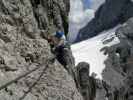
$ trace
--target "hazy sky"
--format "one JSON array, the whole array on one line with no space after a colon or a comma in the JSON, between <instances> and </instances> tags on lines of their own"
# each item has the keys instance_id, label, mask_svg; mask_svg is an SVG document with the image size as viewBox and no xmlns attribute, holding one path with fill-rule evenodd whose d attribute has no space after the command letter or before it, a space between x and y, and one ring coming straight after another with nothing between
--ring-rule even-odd
<instances>
[{"instance_id":1,"label":"hazy sky","mask_svg":"<svg viewBox=\"0 0 133 100\"><path fill-rule=\"evenodd\" d=\"M84 5L85 10L86 9L90 9L91 5L91 0L82 0Z\"/></svg>"},{"instance_id":2,"label":"hazy sky","mask_svg":"<svg viewBox=\"0 0 133 100\"><path fill-rule=\"evenodd\" d=\"M68 40L72 42L75 40L80 29L86 25L94 16L94 10L92 9L86 9L85 11L84 6L84 5L82 1L80 0L70 0L70 5L71 5L70 9L69 18L69 29Z\"/></svg>"},{"instance_id":3,"label":"hazy sky","mask_svg":"<svg viewBox=\"0 0 133 100\"><path fill-rule=\"evenodd\" d=\"M101 4L105 2L105 0L82 0L83 4L85 9L92 9L96 10Z\"/></svg>"},{"instance_id":4,"label":"hazy sky","mask_svg":"<svg viewBox=\"0 0 133 100\"><path fill-rule=\"evenodd\" d=\"M96 10L105 0L70 0L70 5L71 5L70 9L69 18L69 27L70 25L69 29L68 40L72 42L75 40L80 29L86 25L94 16L94 14Z\"/></svg>"}]
</instances>

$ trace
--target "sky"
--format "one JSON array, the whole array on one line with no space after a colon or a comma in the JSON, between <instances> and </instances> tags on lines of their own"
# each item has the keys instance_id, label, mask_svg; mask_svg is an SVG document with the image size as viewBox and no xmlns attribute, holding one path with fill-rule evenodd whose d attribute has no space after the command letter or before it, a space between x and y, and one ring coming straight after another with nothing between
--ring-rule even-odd
<instances>
[{"instance_id":1,"label":"sky","mask_svg":"<svg viewBox=\"0 0 133 100\"><path fill-rule=\"evenodd\" d=\"M91 9L95 10L98 9L99 6L104 2L106 1L104 0L81 0L83 3L84 8L87 9Z\"/></svg>"},{"instance_id":2,"label":"sky","mask_svg":"<svg viewBox=\"0 0 133 100\"><path fill-rule=\"evenodd\" d=\"M73 42L75 40L80 29L86 25L93 17L94 19L94 10L92 9L87 9L85 10L83 6L83 4L81 0L70 0L70 5L72 6L70 6L69 21L69 31L68 38L69 42Z\"/></svg>"},{"instance_id":3,"label":"sky","mask_svg":"<svg viewBox=\"0 0 133 100\"><path fill-rule=\"evenodd\" d=\"M97 10L101 4L102 4L106 1L104 0L90 0L91 3L90 8L94 10Z\"/></svg>"},{"instance_id":4,"label":"sky","mask_svg":"<svg viewBox=\"0 0 133 100\"><path fill-rule=\"evenodd\" d=\"M70 6L69 21L69 31L68 38L69 42L73 42L75 40L80 29L84 27L93 17L94 19L94 14L96 10L102 3L104 3L105 0L70 0Z\"/></svg>"}]
</instances>

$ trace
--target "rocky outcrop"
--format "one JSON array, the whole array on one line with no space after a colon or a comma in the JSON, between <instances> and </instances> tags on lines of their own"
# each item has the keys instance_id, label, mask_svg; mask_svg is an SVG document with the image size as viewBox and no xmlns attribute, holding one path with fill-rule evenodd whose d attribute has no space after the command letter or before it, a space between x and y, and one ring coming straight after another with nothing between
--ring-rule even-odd
<instances>
[{"instance_id":1,"label":"rocky outcrop","mask_svg":"<svg viewBox=\"0 0 133 100\"><path fill-rule=\"evenodd\" d=\"M97 90L96 85L96 79L94 77L90 76L89 75L90 71L90 67L88 63L84 62L80 62L76 67L75 69L76 75L75 74L76 77L77 87L80 92L82 95L84 99L85 100L95 100L96 94L96 88Z\"/></svg>"},{"instance_id":2,"label":"rocky outcrop","mask_svg":"<svg viewBox=\"0 0 133 100\"><path fill-rule=\"evenodd\" d=\"M66 33L68 29L67 17L69 9L69 0L0 0L0 90L0 100L82 100L81 94L77 91L74 80L71 76L59 62L55 59L54 55L50 51L50 47L48 43L44 38L55 29L60 26ZM9 83L6 86L5 83Z\"/></svg>"},{"instance_id":3,"label":"rocky outcrop","mask_svg":"<svg viewBox=\"0 0 133 100\"><path fill-rule=\"evenodd\" d=\"M111 92L111 96L110 94L108 98L111 98L108 100L132 100L133 98L133 64L133 18L132 18L128 20L124 25L117 29L116 34L116 36L120 39L120 43L110 47L106 47L104 48L105 52L105 54L108 54L108 59L105 61L106 67L103 72L103 78L109 85L110 83L111 89L109 89Z\"/></svg>"},{"instance_id":4,"label":"rocky outcrop","mask_svg":"<svg viewBox=\"0 0 133 100\"><path fill-rule=\"evenodd\" d=\"M59 27L63 29L61 30L64 30L66 34L68 31L68 20L67 20L69 9L69 4L70 6L69 0L67 2L64 0L37 0L39 1L35 0L30 0L31 2L31 4L33 8L33 13L37 22L38 22L38 25L39 29L45 29L49 31L50 31L52 26L52 28L56 28Z\"/></svg>"},{"instance_id":5,"label":"rocky outcrop","mask_svg":"<svg viewBox=\"0 0 133 100\"><path fill-rule=\"evenodd\" d=\"M133 12L132 14L133 8L133 4L131 0L106 0L104 4L102 4L96 12L95 14L95 18L92 19L85 27L80 30L76 40L75 42L78 42L92 37L97 35L101 32L105 30L107 30L116 26L117 25L126 21L131 17L133 16Z\"/></svg>"}]
</instances>

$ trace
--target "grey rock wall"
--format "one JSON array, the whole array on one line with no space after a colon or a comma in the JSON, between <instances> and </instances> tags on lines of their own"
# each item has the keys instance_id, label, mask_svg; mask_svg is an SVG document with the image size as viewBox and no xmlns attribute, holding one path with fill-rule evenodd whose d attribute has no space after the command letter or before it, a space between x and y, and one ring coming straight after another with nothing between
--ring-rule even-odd
<instances>
[{"instance_id":1,"label":"grey rock wall","mask_svg":"<svg viewBox=\"0 0 133 100\"><path fill-rule=\"evenodd\" d=\"M74 80L71 76L65 69L56 59L51 61L47 64L50 59L54 59L53 55L50 51L50 47L48 43L44 38L49 33L53 32L54 29L61 26L63 30L67 33L68 27L67 17L69 9L69 0L13 0L0 0L0 87L11 80L15 79L15 78L24 74L35 68L39 67L39 69L31 73L17 81L15 81L10 85L0 90L0 100L83 100L80 94L76 88ZM45 67L49 67L44 70Z\"/></svg>"},{"instance_id":2,"label":"grey rock wall","mask_svg":"<svg viewBox=\"0 0 133 100\"><path fill-rule=\"evenodd\" d=\"M120 43L113 46L109 47L106 48L105 51L108 55L108 59L105 62L106 67L104 71L103 72L103 78L109 85L110 83L112 94L114 95L110 95L111 99L109 100L131 100L133 99L133 95L132 93L133 89L132 85L133 86L133 53L133 44L133 18L131 18L119 28L118 28L116 32L116 36L120 39Z\"/></svg>"}]
</instances>

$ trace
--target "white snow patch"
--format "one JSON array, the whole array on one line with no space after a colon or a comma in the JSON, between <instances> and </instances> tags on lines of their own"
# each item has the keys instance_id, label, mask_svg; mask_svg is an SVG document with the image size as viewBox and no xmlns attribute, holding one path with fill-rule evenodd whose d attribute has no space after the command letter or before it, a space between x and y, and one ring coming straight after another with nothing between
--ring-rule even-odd
<instances>
[{"instance_id":1,"label":"white snow patch","mask_svg":"<svg viewBox=\"0 0 133 100\"><path fill-rule=\"evenodd\" d=\"M113 41L106 45L103 45L103 42L102 42L104 39L109 37L115 33L116 28L115 28L113 29L112 29L106 32L103 32L102 34L95 37L91 39L89 39L85 41L75 44L71 46L74 57L75 57L76 65L80 62L88 62L90 65L90 75L93 72L97 73L98 76L97 77L101 79L102 79L102 75L101 74L104 68L105 68L104 61L106 60L107 56L103 55L103 52L99 52L101 51L99 50L105 46L111 46L111 45L119 43L118 37L117 39L115 36L115 39Z\"/></svg>"}]
</instances>

